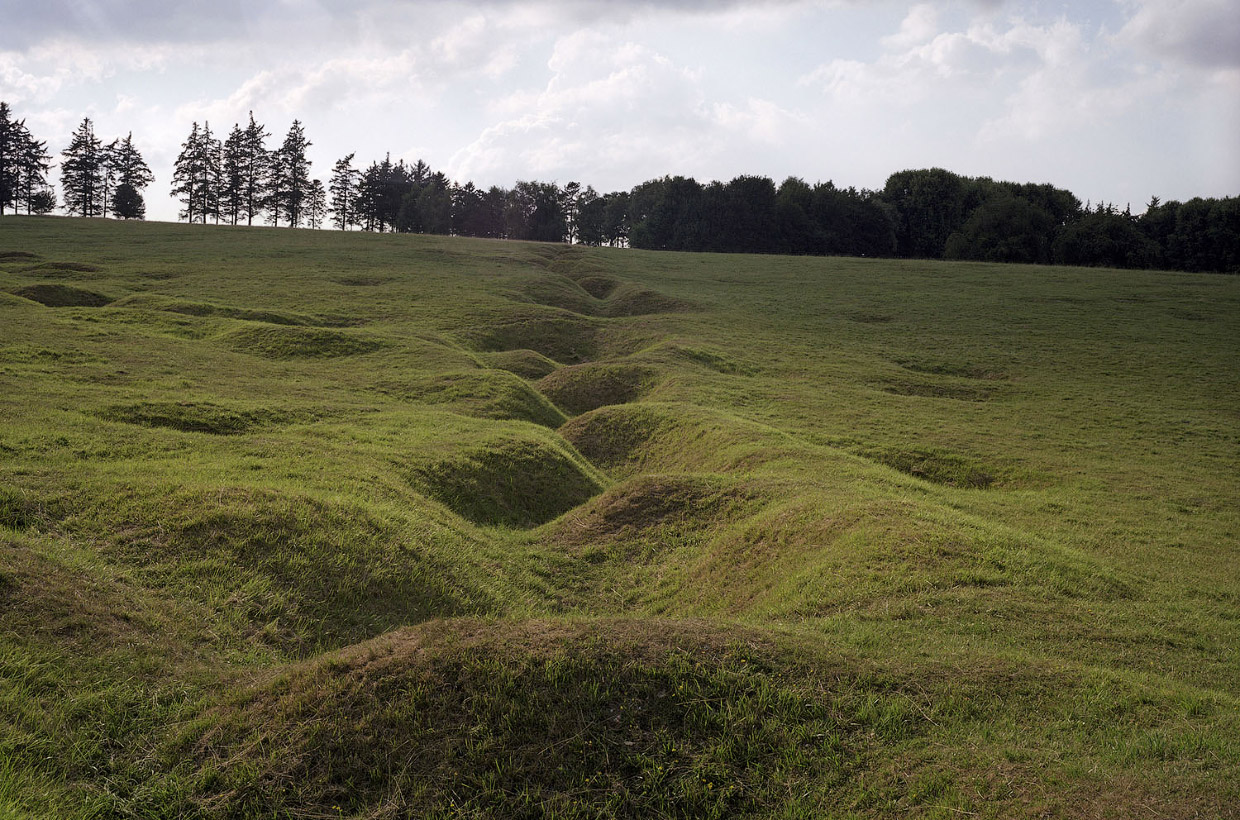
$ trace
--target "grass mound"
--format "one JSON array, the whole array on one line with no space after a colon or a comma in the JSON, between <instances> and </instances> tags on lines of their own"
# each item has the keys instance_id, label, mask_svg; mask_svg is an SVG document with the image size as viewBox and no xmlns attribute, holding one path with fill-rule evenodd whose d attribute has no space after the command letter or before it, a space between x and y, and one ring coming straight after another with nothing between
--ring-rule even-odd
<instances>
[{"instance_id":1,"label":"grass mound","mask_svg":"<svg viewBox=\"0 0 1240 820\"><path fill-rule=\"evenodd\" d=\"M608 295L603 311L604 315L611 317L625 317L664 313L674 313L692 310L693 306L689 302L632 284L625 283L618 286Z\"/></svg>"},{"instance_id":2,"label":"grass mound","mask_svg":"<svg viewBox=\"0 0 1240 820\"><path fill-rule=\"evenodd\" d=\"M616 278L602 274L588 274L580 276L575 279L578 286L595 299L603 300L610 296L620 283Z\"/></svg>"},{"instance_id":3,"label":"grass mound","mask_svg":"<svg viewBox=\"0 0 1240 820\"><path fill-rule=\"evenodd\" d=\"M164 311L183 315L201 317L215 317L288 326L333 327L342 327L358 324L356 320L340 316L313 316L291 312L247 309L201 301L194 301L142 294L127 297L117 302L116 307L130 307Z\"/></svg>"},{"instance_id":4,"label":"grass mound","mask_svg":"<svg viewBox=\"0 0 1240 820\"><path fill-rule=\"evenodd\" d=\"M986 489L997 486L1019 483L1016 477L998 468L990 467L963 456L938 449L919 449L875 448L861 451L859 454L906 474L935 484L968 489Z\"/></svg>"},{"instance_id":5,"label":"grass mound","mask_svg":"<svg viewBox=\"0 0 1240 820\"><path fill-rule=\"evenodd\" d=\"M62 523L67 532L93 540L112 563L130 567L131 581L204 607L209 621L200 627L225 644L264 646L293 655L368 639L399 624L415 623L428 618L488 611L487 598L424 550L422 542L435 536L414 511L416 526L357 502L322 498L306 494L238 486L184 487L153 484L116 488L93 504L80 503Z\"/></svg>"},{"instance_id":6,"label":"grass mound","mask_svg":"<svg viewBox=\"0 0 1240 820\"><path fill-rule=\"evenodd\" d=\"M965 362L955 362L927 359L900 359L895 362L905 369L914 372L935 375L942 375L968 379L988 381L1001 381L1010 378L1009 374L997 367L976 364Z\"/></svg>"},{"instance_id":7,"label":"grass mound","mask_svg":"<svg viewBox=\"0 0 1240 820\"><path fill-rule=\"evenodd\" d=\"M24 261L32 261L40 258L37 254L24 251L0 251L0 263L8 263Z\"/></svg>"},{"instance_id":8,"label":"grass mound","mask_svg":"<svg viewBox=\"0 0 1240 820\"><path fill-rule=\"evenodd\" d=\"M331 358L369 353L384 347L384 342L377 339L361 337L327 329L267 325L242 328L223 334L222 341L234 350L271 359Z\"/></svg>"},{"instance_id":9,"label":"grass mound","mask_svg":"<svg viewBox=\"0 0 1240 820\"><path fill-rule=\"evenodd\" d=\"M953 384L903 380L889 380L879 384L883 391L895 395L926 398L935 398L973 402L983 402L989 400L995 392L991 386Z\"/></svg>"},{"instance_id":10,"label":"grass mound","mask_svg":"<svg viewBox=\"0 0 1240 820\"><path fill-rule=\"evenodd\" d=\"M38 513L36 504L22 491L14 487L0 486L0 527L18 530L23 530L33 525L37 519Z\"/></svg>"},{"instance_id":11,"label":"grass mound","mask_svg":"<svg viewBox=\"0 0 1240 820\"><path fill-rule=\"evenodd\" d=\"M560 429L560 434L590 461L602 468L609 470L628 465L638 460L643 448L660 430L669 425L670 421L665 413L643 405L604 407L571 420Z\"/></svg>"},{"instance_id":12,"label":"grass mound","mask_svg":"<svg viewBox=\"0 0 1240 820\"><path fill-rule=\"evenodd\" d=\"M287 411L267 408L253 409L238 409L207 402L182 401L178 402L142 402L134 404L112 406L99 411L98 415L105 419L149 427L158 427L190 432L197 432L218 435L237 435L259 428L276 426L292 422L298 418L297 414Z\"/></svg>"},{"instance_id":13,"label":"grass mound","mask_svg":"<svg viewBox=\"0 0 1240 820\"><path fill-rule=\"evenodd\" d=\"M769 464L820 461L830 452L801 444L775 429L731 415L688 404L643 402L603 407L573 418L560 429L560 434L594 463L618 476L633 475L640 471L662 473L747 473Z\"/></svg>"},{"instance_id":14,"label":"grass mound","mask_svg":"<svg viewBox=\"0 0 1240 820\"><path fill-rule=\"evenodd\" d=\"M561 364L581 363L594 358L598 352L598 328L585 318L527 318L475 328L463 332L463 337L480 351L491 352L529 349Z\"/></svg>"},{"instance_id":15,"label":"grass mound","mask_svg":"<svg viewBox=\"0 0 1240 820\"><path fill-rule=\"evenodd\" d=\"M97 273L101 271L100 267L92 264L67 261L51 261L37 264L27 268L28 272L54 277L58 274L67 275L82 273Z\"/></svg>"},{"instance_id":16,"label":"grass mound","mask_svg":"<svg viewBox=\"0 0 1240 820\"><path fill-rule=\"evenodd\" d=\"M641 286L599 275L590 275L579 278L567 275L542 276L523 285L519 298L543 305L587 316L627 317L661 313L683 312L692 308L689 303ZM583 287L582 282L589 283L589 288Z\"/></svg>"},{"instance_id":17,"label":"grass mound","mask_svg":"<svg viewBox=\"0 0 1240 820\"><path fill-rule=\"evenodd\" d=\"M14 289L13 294L50 307L102 307L110 304L115 300L111 297L97 292L60 284L45 283L26 286Z\"/></svg>"},{"instance_id":18,"label":"grass mound","mask_svg":"<svg viewBox=\"0 0 1240 820\"><path fill-rule=\"evenodd\" d=\"M526 349L518 349L481 354L480 359L490 367L512 373L524 379L533 380L540 379L557 369L560 365L551 359L535 351Z\"/></svg>"},{"instance_id":19,"label":"grass mound","mask_svg":"<svg viewBox=\"0 0 1240 820\"><path fill-rule=\"evenodd\" d=\"M566 419L565 415L520 377L503 370L481 370L456 373L441 373L408 383L380 385L382 390L423 404L446 405L455 412L479 418L526 421L557 429Z\"/></svg>"},{"instance_id":20,"label":"grass mound","mask_svg":"<svg viewBox=\"0 0 1240 820\"><path fill-rule=\"evenodd\" d=\"M188 803L204 816L488 817L729 817L820 805L829 783L847 781L866 732L910 734L883 708L845 708L820 694L771 642L755 630L697 622L639 621L486 623L455 621L405 629L289 671L203 716L168 753L187 762Z\"/></svg>"},{"instance_id":21,"label":"grass mound","mask_svg":"<svg viewBox=\"0 0 1240 820\"><path fill-rule=\"evenodd\" d=\"M706 528L737 514L752 500L752 494L717 478L688 475L642 475L611 488L600 496L557 522L550 538L557 543L582 546L615 541L646 540L655 529L693 530Z\"/></svg>"},{"instance_id":22,"label":"grass mound","mask_svg":"<svg viewBox=\"0 0 1240 820\"><path fill-rule=\"evenodd\" d=\"M463 447L436 461L415 467L411 475L414 485L462 517L479 524L529 528L542 524L577 506L602 491L602 481L594 470L575 455L543 439L510 437L485 441L470 447Z\"/></svg>"},{"instance_id":23,"label":"grass mound","mask_svg":"<svg viewBox=\"0 0 1240 820\"><path fill-rule=\"evenodd\" d=\"M542 378L537 384L538 389L559 407L571 415L578 415L604 406L628 403L634 401L650 388L656 377L656 371L649 367L632 364L584 364L559 369Z\"/></svg>"},{"instance_id":24,"label":"grass mound","mask_svg":"<svg viewBox=\"0 0 1240 820\"><path fill-rule=\"evenodd\" d=\"M569 277L561 275L547 275L538 277L523 284L518 298L539 304L584 315L594 315L599 312L596 300Z\"/></svg>"},{"instance_id":25,"label":"grass mound","mask_svg":"<svg viewBox=\"0 0 1240 820\"><path fill-rule=\"evenodd\" d=\"M334 278L333 281L341 285L352 287L374 287L384 285L389 283L395 281L392 277L369 275L348 275Z\"/></svg>"}]
</instances>

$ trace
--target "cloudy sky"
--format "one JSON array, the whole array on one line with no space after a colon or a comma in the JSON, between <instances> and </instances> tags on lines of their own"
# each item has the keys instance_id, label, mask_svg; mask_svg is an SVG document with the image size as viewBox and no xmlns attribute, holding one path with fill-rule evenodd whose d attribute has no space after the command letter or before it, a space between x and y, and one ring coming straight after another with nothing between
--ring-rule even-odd
<instances>
[{"instance_id":1,"label":"cloudy sky","mask_svg":"<svg viewBox=\"0 0 1240 820\"><path fill-rule=\"evenodd\" d=\"M85 115L105 140L131 132L158 178L147 194L148 218L175 219L176 204L168 195L172 163L193 122L207 120L221 138L252 110L278 143L295 117L306 126L314 174L326 180L335 159L354 151L360 166L385 156L424 161L456 180L509 186L517 180L578 181L608 192L670 173L725 180L744 173L876 188L895 170L939 166L967 175L1052 183L1086 198L1142 208L1154 193L1165 200L1240 194L1240 6L1237 0L934 0L916 3L875 0L314 0L0 0L0 96L57 154Z\"/></svg>"}]
</instances>

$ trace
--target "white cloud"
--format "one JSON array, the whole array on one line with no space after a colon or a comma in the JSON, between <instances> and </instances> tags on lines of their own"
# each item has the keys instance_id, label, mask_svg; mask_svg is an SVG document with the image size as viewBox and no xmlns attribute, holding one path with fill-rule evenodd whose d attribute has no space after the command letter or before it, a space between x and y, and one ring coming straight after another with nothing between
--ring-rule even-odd
<instances>
[{"instance_id":1,"label":"white cloud","mask_svg":"<svg viewBox=\"0 0 1240 820\"><path fill-rule=\"evenodd\" d=\"M1175 61L1203 68L1240 68L1240 11L1233 0L1120 0L1132 15L1115 39L1156 58Z\"/></svg>"}]
</instances>

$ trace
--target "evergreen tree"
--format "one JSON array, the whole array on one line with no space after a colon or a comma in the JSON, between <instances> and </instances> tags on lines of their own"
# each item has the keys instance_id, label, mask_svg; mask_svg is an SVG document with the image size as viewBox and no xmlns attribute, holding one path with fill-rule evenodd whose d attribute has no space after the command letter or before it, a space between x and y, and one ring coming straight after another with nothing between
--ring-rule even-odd
<instances>
[{"instance_id":1,"label":"evergreen tree","mask_svg":"<svg viewBox=\"0 0 1240 820\"><path fill-rule=\"evenodd\" d=\"M134 219L143 220L145 216L145 207L144 200L140 192L131 184L127 182L120 182L114 192L111 205L114 216L121 219Z\"/></svg>"},{"instance_id":2,"label":"evergreen tree","mask_svg":"<svg viewBox=\"0 0 1240 820\"><path fill-rule=\"evenodd\" d=\"M247 225L252 225L255 217L260 217L265 203L270 195L267 186L271 157L265 146L265 140L269 135L261 124L256 123L252 110L249 115L249 122L243 133L239 149L238 163L240 168L241 189L244 206L243 211Z\"/></svg>"},{"instance_id":3,"label":"evergreen tree","mask_svg":"<svg viewBox=\"0 0 1240 820\"><path fill-rule=\"evenodd\" d=\"M21 163L20 159L24 143L21 130L23 123L13 119L11 110L6 102L0 101L0 216L4 215L6 208L11 206L15 213L18 208L20 173Z\"/></svg>"},{"instance_id":4,"label":"evergreen tree","mask_svg":"<svg viewBox=\"0 0 1240 820\"><path fill-rule=\"evenodd\" d=\"M310 184L305 203L305 219L308 227L314 229L321 228L327 209L327 192L320 179L313 179Z\"/></svg>"},{"instance_id":5,"label":"evergreen tree","mask_svg":"<svg viewBox=\"0 0 1240 820\"><path fill-rule=\"evenodd\" d=\"M355 154L351 153L335 163L329 183L330 202L329 211L332 215L333 224L340 230L347 230L350 225L358 224L357 204L361 174L351 166Z\"/></svg>"},{"instance_id":6,"label":"evergreen tree","mask_svg":"<svg viewBox=\"0 0 1240 820\"><path fill-rule=\"evenodd\" d=\"M46 214L55 209L56 199L47 178L52 158L45 141L35 141L23 125L19 129L18 152L17 194L15 208L25 203L27 214L34 213Z\"/></svg>"},{"instance_id":7,"label":"evergreen tree","mask_svg":"<svg viewBox=\"0 0 1240 820\"><path fill-rule=\"evenodd\" d=\"M219 197L221 214L225 221L234 226L247 215L246 200L246 182L245 173L247 165L245 147L246 134L237 123L222 145L220 174Z\"/></svg>"},{"instance_id":8,"label":"evergreen tree","mask_svg":"<svg viewBox=\"0 0 1240 820\"><path fill-rule=\"evenodd\" d=\"M106 153L105 190L110 183L116 186L108 203L114 215L125 219L144 218L144 203L140 192L154 181L154 176L132 140L132 131L125 138L115 140L109 144ZM117 212L116 202L124 203L124 214ZM129 189L122 197L120 189L124 185Z\"/></svg>"},{"instance_id":9,"label":"evergreen tree","mask_svg":"<svg viewBox=\"0 0 1240 820\"><path fill-rule=\"evenodd\" d=\"M212 135L208 123L204 123L201 131L196 121L174 165L173 192L185 206L179 215L191 223L198 221L205 224L209 217L219 218L219 188L221 145Z\"/></svg>"},{"instance_id":10,"label":"evergreen tree","mask_svg":"<svg viewBox=\"0 0 1240 820\"><path fill-rule=\"evenodd\" d=\"M65 208L69 214L90 217L102 215L104 210L105 170L106 160L104 147L93 131L93 125L88 117L84 119L72 136L69 147L62 152L61 181Z\"/></svg>"},{"instance_id":11,"label":"evergreen tree","mask_svg":"<svg viewBox=\"0 0 1240 820\"><path fill-rule=\"evenodd\" d=\"M304 218L305 201L309 194L311 183L309 173L311 163L306 156L306 149L312 145L305 137L303 125L295 119L282 145L273 155L269 171L269 220L276 226L282 216L291 227L298 227Z\"/></svg>"}]
</instances>

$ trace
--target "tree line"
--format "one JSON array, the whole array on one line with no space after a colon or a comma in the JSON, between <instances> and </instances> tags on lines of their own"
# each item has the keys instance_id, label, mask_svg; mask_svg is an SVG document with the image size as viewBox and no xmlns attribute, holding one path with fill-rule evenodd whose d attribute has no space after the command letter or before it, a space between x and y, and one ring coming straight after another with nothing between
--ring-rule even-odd
<instances>
[{"instance_id":1,"label":"tree line","mask_svg":"<svg viewBox=\"0 0 1240 820\"><path fill-rule=\"evenodd\" d=\"M763 176L740 176L726 183L673 175L644 182L629 190L603 193L577 182L520 181L510 188L457 183L420 161L409 164L386 157L361 167L352 153L334 163L326 184L312 175L304 126L296 119L278 145L251 112L247 124L236 123L222 141L207 123L193 123L174 165L171 192L181 205L179 217L189 222L389 231L532 240L666 250L864 256L1240 272L1240 197L1162 202L1155 196L1141 216L1107 203L1083 204L1072 192L1049 185L966 177L938 168L898 171L878 190L847 188L790 177L778 185ZM154 179L129 135L102 144L85 118L61 154L60 179L67 214L143 219L143 192ZM49 213L58 206L47 176L52 160L47 150L0 101L0 212Z\"/></svg>"}]
</instances>

